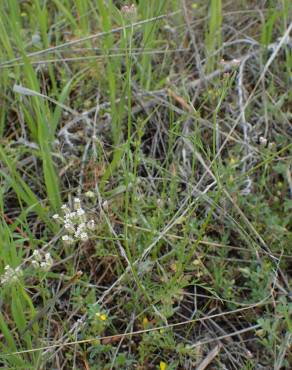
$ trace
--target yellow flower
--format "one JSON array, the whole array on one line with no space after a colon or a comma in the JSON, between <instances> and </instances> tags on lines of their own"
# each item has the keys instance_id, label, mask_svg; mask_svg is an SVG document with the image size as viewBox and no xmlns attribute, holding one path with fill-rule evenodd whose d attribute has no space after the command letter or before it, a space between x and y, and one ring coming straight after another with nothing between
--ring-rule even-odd
<instances>
[{"instance_id":1,"label":"yellow flower","mask_svg":"<svg viewBox=\"0 0 292 370\"><path fill-rule=\"evenodd\" d=\"M230 165L232 165L236 164L237 161L236 158L232 157L230 159Z\"/></svg>"},{"instance_id":2,"label":"yellow flower","mask_svg":"<svg viewBox=\"0 0 292 370\"><path fill-rule=\"evenodd\" d=\"M106 321L107 319L107 315L106 314L102 314L98 312L96 313L96 317L100 319L102 321Z\"/></svg>"},{"instance_id":3,"label":"yellow flower","mask_svg":"<svg viewBox=\"0 0 292 370\"><path fill-rule=\"evenodd\" d=\"M143 319L143 326L146 327L147 327L147 326L149 323L149 321L147 317L145 316Z\"/></svg>"},{"instance_id":4,"label":"yellow flower","mask_svg":"<svg viewBox=\"0 0 292 370\"><path fill-rule=\"evenodd\" d=\"M167 365L164 361L160 361L160 370L166 370L167 366Z\"/></svg>"}]
</instances>

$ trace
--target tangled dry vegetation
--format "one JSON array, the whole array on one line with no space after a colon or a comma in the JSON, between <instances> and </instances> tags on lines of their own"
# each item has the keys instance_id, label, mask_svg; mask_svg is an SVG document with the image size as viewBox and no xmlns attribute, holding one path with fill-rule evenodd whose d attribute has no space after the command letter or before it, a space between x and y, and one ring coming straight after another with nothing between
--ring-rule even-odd
<instances>
[{"instance_id":1,"label":"tangled dry vegetation","mask_svg":"<svg viewBox=\"0 0 292 370\"><path fill-rule=\"evenodd\" d=\"M0 190L0 281L0 364L3 369L271 369L290 369L292 365L291 220L292 199L291 50L290 1L163 1L142 0L132 5L119 1L85 0L23 1L9 0L1 3L0 38L1 47Z\"/></svg>"}]
</instances>

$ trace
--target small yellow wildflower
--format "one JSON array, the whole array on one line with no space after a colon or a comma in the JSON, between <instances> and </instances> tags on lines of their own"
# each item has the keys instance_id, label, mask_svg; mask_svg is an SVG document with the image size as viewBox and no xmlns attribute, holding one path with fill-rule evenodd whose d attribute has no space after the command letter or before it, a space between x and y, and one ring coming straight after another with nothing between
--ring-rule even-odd
<instances>
[{"instance_id":1,"label":"small yellow wildflower","mask_svg":"<svg viewBox=\"0 0 292 370\"><path fill-rule=\"evenodd\" d=\"M167 366L167 365L164 361L160 361L160 370L166 370Z\"/></svg>"},{"instance_id":2,"label":"small yellow wildflower","mask_svg":"<svg viewBox=\"0 0 292 370\"><path fill-rule=\"evenodd\" d=\"M106 321L107 319L107 315L103 313L104 314L102 314L98 312L96 313L96 317L100 319L102 321Z\"/></svg>"},{"instance_id":3,"label":"small yellow wildflower","mask_svg":"<svg viewBox=\"0 0 292 370\"><path fill-rule=\"evenodd\" d=\"M230 165L232 165L236 164L237 161L236 158L232 157L230 159Z\"/></svg>"},{"instance_id":4,"label":"small yellow wildflower","mask_svg":"<svg viewBox=\"0 0 292 370\"><path fill-rule=\"evenodd\" d=\"M143 319L143 326L146 327L147 327L147 326L149 323L149 321L147 317L145 316Z\"/></svg>"}]
</instances>

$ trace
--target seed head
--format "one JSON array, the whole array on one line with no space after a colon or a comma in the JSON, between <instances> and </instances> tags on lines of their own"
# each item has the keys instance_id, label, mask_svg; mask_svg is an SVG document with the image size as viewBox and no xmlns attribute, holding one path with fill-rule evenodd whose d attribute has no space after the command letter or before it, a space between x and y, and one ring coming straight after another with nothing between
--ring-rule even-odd
<instances>
[{"instance_id":1,"label":"seed head","mask_svg":"<svg viewBox=\"0 0 292 370\"><path fill-rule=\"evenodd\" d=\"M137 16L137 6L136 8L135 4L131 4L130 6L126 5L121 8L121 11L125 19L131 21L135 21L135 20Z\"/></svg>"}]
</instances>

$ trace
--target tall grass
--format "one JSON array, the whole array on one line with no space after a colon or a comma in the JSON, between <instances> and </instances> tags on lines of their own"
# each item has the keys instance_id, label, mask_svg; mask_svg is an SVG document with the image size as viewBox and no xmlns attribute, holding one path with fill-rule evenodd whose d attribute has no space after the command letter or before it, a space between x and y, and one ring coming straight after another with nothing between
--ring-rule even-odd
<instances>
[{"instance_id":1,"label":"tall grass","mask_svg":"<svg viewBox=\"0 0 292 370\"><path fill-rule=\"evenodd\" d=\"M222 43L222 4L221 0L211 0L210 5L208 10L209 14L209 22L207 23L207 27L205 39L205 43L207 58L206 68L207 72L213 71L215 66L216 61L216 57L213 55L215 51L221 47Z\"/></svg>"}]
</instances>

